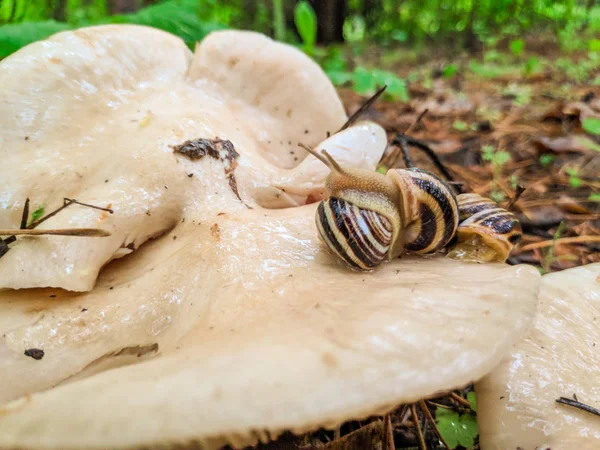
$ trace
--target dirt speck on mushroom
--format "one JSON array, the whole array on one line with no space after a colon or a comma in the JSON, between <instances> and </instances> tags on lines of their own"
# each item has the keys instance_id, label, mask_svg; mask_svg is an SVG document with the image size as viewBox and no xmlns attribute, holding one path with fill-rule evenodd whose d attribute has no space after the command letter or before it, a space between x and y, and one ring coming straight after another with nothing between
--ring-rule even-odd
<instances>
[{"instance_id":1,"label":"dirt speck on mushroom","mask_svg":"<svg viewBox=\"0 0 600 450\"><path fill-rule=\"evenodd\" d=\"M31 348L24 351L24 355L32 358L36 360L40 360L44 357L45 353L44 350L39 349L35 348Z\"/></svg>"}]
</instances>

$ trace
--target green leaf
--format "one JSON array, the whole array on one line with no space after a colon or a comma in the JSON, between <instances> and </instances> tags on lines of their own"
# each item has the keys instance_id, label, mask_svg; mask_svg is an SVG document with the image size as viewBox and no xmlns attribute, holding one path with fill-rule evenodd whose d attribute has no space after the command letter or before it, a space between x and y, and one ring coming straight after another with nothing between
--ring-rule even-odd
<instances>
[{"instance_id":1,"label":"green leaf","mask_svg":"<svg viewBox=\"0 0 600 450\"><path fill-rule=\"evenodd\" d=\"M451 78L458 71L458 67L454 64L450 64L445 66L442 72L442 76L445 78Z\"/></svg>"},{"instance_id":2,"label":"green leaf","mask_svg":"<svg viewBox=\"0 0 600 450\"><path fill-rule=\"evenodd\" d=\"M588 43L588 48L590 52L600 52L600 39L591 39Z\"/></svg>"},{"instance_id":3,"label":"green leaf","mask_svg":"<svg viewBox=\"0 0 600 450\"><path fill-rule=\"evenodd\" d=\"M302 0L296 4L294 11L294 18L296 27L301 37L307 52L311 53L315 45L317 33L317 19L315 11L310 4L306 0Z\"/></svg>"},{"instance_id":4,"label":"green leaf","mask_svg":"<svg viewBox=\"0 0 600 450\"><path fill-rule=\"evenodd\" d=\"M580 145L592 150L599 152L600 152L600 145L597 144L590 139L583 137L576 137L575 139L578 145Z\"/></svg>"},{"instance_id":5,"label":"green leaf","mask_svg":"<svg viewBox=\"0 0 600 450\"><path fill-rule=\"evenodd\" d=\"M515 39L517 40L512 40L509 45L510 49L511 52L516 56L520 56L523 52L525 45L524 41L521 39Z\"/></svg>"},{"instance_id":6,"label":"green leaf","mask_svg":"<svg viewBox=\"0 0 600 450\"><path fill-rule=\"evenodd\" d=\"M494 153L493 161L491 162L497 166L502 166L511 160L511 155L509 152L503 151L498 151Z\"/></svg>"},{"instance_id":7,"label":"green leaf","mask_svg":"<svg viewBox=\"0 0 600 450\"><path fill-rule=\"evenodd\" d=\"M377 87L377 82L372 72L363 67L359 66L355 70L352 75L353 85L354 89L358 94L365 95L371 93L375 91Z\"/></svg>"},{"instance_id":8,"label":"green leaf","mask_svg":"<svg viewBox=\"0 0 600 450\"><path fill-rule=\"evenodd\" d=\"M589 195L588 200L591 201L596 202L600 202L600 193L593 193Z\"/></svg>"},{"instance_id":9,"label":"green leaf","mask_svg":"<svg viewBox=\"0 0 600 450\"><path fill-rule=\"evenodd\" d=\"M542 66L538 58L533 57L529 57L531 58L528 58L525 64L524 70L527 75L529 75L540 72Z\"/></svg>"},{"instance_id":10,"label":"green leaf","mask_svg":"<svg viewBox=\"0 0 600 450\"><path fill-rule=\"evenodd\" d=\"M331 47L327 52L327 55L325 60L322 64L323 69L326 71L346 71L347 64L342 51L338 48Z\"/></svg>"},{"instance_id":11,"label":"green leaf","mask_svg":"<svg viewBox=\"0 0 600 450\"><path fill-rule=\"evenodd\" d=\"M578 169L576 168L570 167L572 168L566 168L565 171L569 176L569 181L570 185L574 188L579 188L582 184L582 180L578 175Z\"/></svg>"},{"instance_id":12,"label":"green leaf","mask_svg":"<svg viewBox=\"0 0 600 450\"><path fill-rule=\"evenodd\" d=\"M203 39L208 33L225 28L224 26L218 23L201 20L196 10L197 6L196 0L171 0L144 8L135 13L113 16L106 19L109 23L127 23L154 27L173 34L184 40L188 46L193 48L194 44Z\"/></svg>"},{"instance_id":13,"label":"green leaf","mask_svg":"<svg viewBox=\"0 0 600 450\"><path fill-rule=\"evenodd\" d=\"M566 168L564 172L571 176L577 176L578 174L578 170L576 168L570 167L572 168Z\"/></svg>"},{"instance_id":14,"label":"green leaf","mask_svg":"<svg viewBox=\"0 0 600 450\"><path fill-rule=\"evenodd\" d=\"M484 145L481 149L482 157L483 160L488 161L492 161L494 157L495 148L492 146L488 145Z\"/></svg>"},{"instance_id":15,"label":"green leaf","mask_svg":"<svg viewBox=\"0 0 600 450\"><path fill-rule=\"evenodd\" d=\"M39 205L37 209L34 211L33 212L30 217L29 224L34 222L43 217L45 210L43 206L41 205Z\"/></svg>"},{"instance_id":16,"label":"green leaf","mask_svg":"<svg viewBox=\"0 0 600 450\"><path fill-rule=\"evenodd\" d=\"M493 78L512 75L518 75L522 70L519 68L503 65L502 66L491 64L483 64L476 61L469 61L469 67L470 71L477 75L481 77L488 78Z\"/></svg>"},{"instance_id":17,"label":"green leaf","mask_svg":"<svg viewBox=\"0 0 600 450\"><path fill-rule=\"evenodd\" d=\"M550 154L544 154L539 157L540 164L544 167L546 167L550 165L554 160L554 156Z\"/></svg>"},{"instance_id":18,"label":"green leaf","mask_svg":"<svg viewBox=\"0 0 600 450\"><path fill-rule=\"evenodd\" d=\"M497 203L498 203L502 202L505 198L505 194L501 191L499 190L495 190L491 192L490 197L493 200Z\"/></svg>"},{"instance_id":19,"label":"green leaf","mask_svg":"<svg viewBox=\"0 0 600 450\"><path fill-rule=\"evenodd\" d=\"M273 0L273 27L275 35L275 39L279 41L284 41L286 34L286 25L284 13L283 0Z\"/></svg>"},{"instance_id":20,"label":"green leaf","mask_svg":"<svg viewBox=\"0 0 600 450\"><path fill-rule=\"evenodd\" d=\"M332 83L336 86L340 86L352 80L352 76L349 72L336 70L326 71L326 74Z\"/></svg>"},{"instance_id":21,"label":"green leaf","mask_svg":"<svg viewBox=\"0 0 600 450\"><path fill-rule=\"evenodd\" d=\"M392 39L399 42L406 42L408 39L408 34L406 31L402 30L395 30L390 34L391 39Z\"/></svg>"},{"instance_id":22,"label":"green leaf","mask_svg":"<svg viewBox=\"0 0 600 450\"><path fill-rule=\"evenodd\" d=\"M364 39L365 35L366 26L364 18L360 15L353 15L345 19L343 26L343 36L345 41L352 43L360 42Z\"/></svg>"},{"instance_id":23,"label":"green leaf","mask_svg":"<svg viewBox=\"0 0 600 450\"><path fill-rule=\"evenodd\" d=\"M16 24L0 25L0 58L6 57L27 45L36 41L45 39L54 34L72 28L67 24L58 22L53 20L42 22L24 22Z\"/></svg>"},{"instance_id":24,"label":"green leaf","mask_svg":"<svg viewBox=\"0 0 600 450\"><path fill-rule=\"evenodd\" d=\"M453 124L453 128L459 131L466 131L468 128L468 124L465 122L460 120L456 120Z\"/></svg>"},{"instance_id":25,"label":"green leaf","mask_svg":"<svg viewBox=\"0 0 600 450\"><path fill-rule=\"evenodd\" d=\"M478 433L476 420L474 416L470 414L464 414L460 416L458 413L442 408L436 408L436 416L438 428L444 439L453 450L460 445L468 448L473 446Z\"/></svg>"},{"instance_id":26,"label":"green leaf","mask_svg":"<svg viewBox=\"0 0 600 450\"><path fill-rule=\"evenodd\" d=\"M359 65L355 70L352 76L354 90L361 95L365 95L375 93L376 89L387 84L386 95L387 96L407 102L409 98L408 91L405 81L394 74L393 73L379 70L369 70Z\"/></svg>"},{"instance_id":27,"label":"green leaf","mask_svg":"<svg viewBox=\"0 0 600 450\"><path fill-rule=\"evenodd\" d=\"M594 135L600 135L600 119L593 117L589 117L585 119L584 119L582 123L582 128L587 132Z\"/></svg>"},{"instance_id":28,"label":"green leaf","mask_svg":"<svg viewBox=\"0 0 600 450\"><path fill-rule=\"evenodd\" d=\"M471 405L471 409L476 412L477 410L477 406L476 395L474 391L472 391L467 394L467 399Z\"/></svg>"},{"instance_id":29,"label":"green leaf","mask_svg":"<svg viewBox=\"0 0 600 450\"><path fill-rule=\"evenodd\" d=\"M409 99L409 96L407 87L405 81L394 74L390 72L375 70L374 74L377 86L387 85L386 94L394 99L398 99L406 103Z\"/></svg>"}]
</instances>

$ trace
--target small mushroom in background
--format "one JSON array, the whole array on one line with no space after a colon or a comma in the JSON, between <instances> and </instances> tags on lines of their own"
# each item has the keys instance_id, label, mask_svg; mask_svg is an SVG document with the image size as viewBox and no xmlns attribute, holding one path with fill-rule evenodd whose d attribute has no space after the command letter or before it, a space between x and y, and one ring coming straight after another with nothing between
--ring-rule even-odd
<instances>
[{"instance_id":1,"label":"small mushroom in background","mask_svg":"<svg viewBox=\"0 0 600 450\"><path fill-rule=\"evenodd\" d=\"M385 150L385 133L374 123L360 123L324 141L327 131L336 132L346 119L335 91L317 66L297 50L250 32L215 32L205 39L191 56L183 42L157 30L132 26L103 26L62 33L19 52L0 63L0 79L17 90L0 93L0 100L14 106L0 127L8 136L0 148L14 163L31 158L21 174L1 169L8 180L0 194L3 205L44 193L49 204L68 196L112 204L116 213L104 222L118 241L96 239L73 242L63 237L20 239L0 261L2 287L58 286L82 292L53 289L0 290L0 448L51 450L199 446L208 450L267 441L287 430L300 433L390 411L396 406L466 385L492 370L531 324L536 311L539 275L532 267L465 263L442 257L402 257L366 274L349 271L332 258L319 242L314 217L326 169L303 155L296 142L330 150L339 161L372 169ZM71 208L55 219L82 226L99 219L90 212ZM134 252L105 266L124 242L136 241ZM185 143L210 156L189 157L172 149ZM0 215L0 220L16 227L18 210ZM38 360L23 355L27 349L39 349L45 356ZM16 136L31 133L27 148ZM277 189L291 193L273 201ZM21 119L28 110L35 126ZM42 117L49 104L54 106L45 122Z\"/></svg>"},{"instance_id":2,"label":"small mushroom in background","mask_svg":"<svg viewBox=\"0 0 600 450\"><path fill-rule=\"evenodd\" d=\"M475 386L477 395L480 442L483 450L541 449L563 450L600 448L600 417L554 401L562 397L572 398L600 410L600 262L542 276L540 293L540 305L533 329L514 348L510 357Z\"/></svg>"}]
</instances>

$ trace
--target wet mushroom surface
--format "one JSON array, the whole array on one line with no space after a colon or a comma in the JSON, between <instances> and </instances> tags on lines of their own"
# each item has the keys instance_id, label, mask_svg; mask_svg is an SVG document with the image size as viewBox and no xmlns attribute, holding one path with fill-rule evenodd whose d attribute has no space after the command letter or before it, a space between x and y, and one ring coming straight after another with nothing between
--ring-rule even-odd
<instances>
[{"instance_id":1,"label":"wet mushroom surface","mask_svg":"<svg viewBox=\"0 0 600 450\"><path fill-rule=\"evenodd\" d=\"M442 257L403 256L367 274L349 271L330 256L317 239L315 212L328 169L297 147L297 141L330 151L341 164L374 169L386 147L385 134L377 124L363 122L329 138L347 119L333 87L314 63L299 51L251 32L215 32L191 53L182 41L160 31L134 26L103 26L62 33L20 51L0 63L0 82L12 87L0 93L1 153L9 165L0 167L1 226L17 228L25 198L52 208L66 197L113 208L113 214L74 205L44 223L43 227L96 227L112 232L108 238L20 237L0 260L0 411L0 448L46 449L165 448L196 444L212 450L230 444L236 447L272 439L284 431L303 432L385 412L399 405L467 384L491 371L532 323L536 308L540 274L532 267L465 263Z\"/></svg>"},{"instance_id":2,"label":"wet mushroom surface","mask_svg":"<svg viewBox=\"0 0 600 450\"><path fill-rule=\"evenodd\" d=\"M600 345L600 333L598 325L600 318L600 264L595 263L542 276L540 292L540 305L534 328L516 345L508 359L475 386L478 398L478 422L482 447L486 450L543 448L554 449L597 448L600 444L600 416L555 401L561 397L576 400L600 411L600 357L598 349Z\"/></svg>"}]
</instances>

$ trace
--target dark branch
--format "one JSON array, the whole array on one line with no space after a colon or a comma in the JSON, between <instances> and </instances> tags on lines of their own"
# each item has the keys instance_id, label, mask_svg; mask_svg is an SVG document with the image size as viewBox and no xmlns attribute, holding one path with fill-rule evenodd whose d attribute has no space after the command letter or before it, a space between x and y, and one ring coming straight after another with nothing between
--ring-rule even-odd
<instances>
[{"instance_id":1,"label":"dark branch","mask_svg":"<svg viewBox=\"0 0 600 450\"><path fill-rule=\"evenodd\" d=\"M24 229L27 227L27 223L29 216L29 211L30 199L28 198L27 197L24 207L21 220L20 229Z\"/></svg>"},{"instance_id":2,"label":"dark branch","mask_svg":"<svg viewBox=\"0 0 600 450\"><path fill-rule=\"evenodd\" d=\"M561 398L554 400L558 403L570 406L587 412L600 417L600 410L584 403L564 397L559 397Z\"/></svg>"},{"instance_id":3,"label":"dark branch","mask_svg":"<svg viewBox=\"0 0 600 450\"><path fill-rule=\"evenodd\" d=\"M76 204L94 209L108 212L112 214L115 212L111 209L97 206L80 202L74 199L64 198L63 205L45 216L32 223L27 226L27 222L29 215L29 209L30 199L27 197L24 207L19 230L0 230L5 235L11 234L5 239L0 239L0 258L6 254L11 249L7 246L16 241L16 235L54 235L73 236L96 237L103 237L111 235L108 232L97 229L68 229L32 231L41 224L54 216L72 204Z\"/></svg>"},{"instance_id":4,"label":"dark branch","mask_svg":"<svg viewBox=\"0 0 600 450\"><path fill-rule=\"evenodd\" d=\"M112 209L108 208L101 207L93 205L80 202L74 199L64 198L64 202L68 202L66 201L76 204L94 209L103 211L108 212L111 214L115 213Z\"/></svg>"},{"instance_id":5,"label":"dark branch","mask_svg":"<svg viewBox=\"0 0 600 450\"><path fill-rule=\"evenodd\" d=\"M398 145L401 149L403 144L414 147L424 152L446 179L450 183L455 187L458 193L462 193L461 186L455 182L454 178L433 150L428 146L422 142L416 139L398 132L398 134L392 139L392 145Z\"/></svg>"},{"instance_id":6,"label":"dark branch","mask_svg":"<svg viewBox=\"0 0 600 450\"><path fill-rule=\"evenodd\" d=\"M381 96L387 87L387 85L384 85L355 112L337 132L340 132L346 129L356 122L359 117L367 110L371 107L374 102Z\"/></svg>"},{"instance_id":7,"label":"dark branch","mask_svg":"<svg viewBox=\"0 0 600 450\"><path fill-rule=\"evenodd\" d=\"M40 225L42 223L53 217L60 212L72 204L73 202L68 201L65 199L62 206L51 212L45 216L32 223L27 226L28 229L33 229Z\"/></svg>"}]
</instances>

